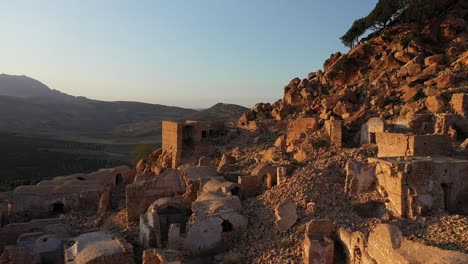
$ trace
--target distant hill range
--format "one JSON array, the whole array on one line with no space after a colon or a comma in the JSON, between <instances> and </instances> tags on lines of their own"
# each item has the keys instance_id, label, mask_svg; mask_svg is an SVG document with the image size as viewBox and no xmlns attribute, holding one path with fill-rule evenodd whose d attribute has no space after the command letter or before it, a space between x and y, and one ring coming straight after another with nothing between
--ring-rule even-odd
<instances>
[{"instance_id":1,"label":"distant hill range","mask_svg":"<svg viewBox=\"0 0 468 264\"><path fill-rule=\"evenodd\" d=\"M77 134L92 137L104 137L108 136L123 137L138 137L159 136L161 125L161 120L172 119L213 120L236 120L248 109L237 105L219 103L208 109L199 111L177 107L146 103L122 101L111 102L94 100L83 97L75 97L50 88L38 81L26 76L16 76L0 74L0 131L15 132L30 134Z\"/></svg>"}]
</instances>

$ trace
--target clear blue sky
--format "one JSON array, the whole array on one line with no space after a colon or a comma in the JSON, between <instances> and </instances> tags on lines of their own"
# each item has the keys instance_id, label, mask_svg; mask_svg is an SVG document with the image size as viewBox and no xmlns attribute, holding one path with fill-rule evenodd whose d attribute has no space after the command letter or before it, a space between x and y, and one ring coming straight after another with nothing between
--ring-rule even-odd
<instances>
[{"instance_id":1,"label":"clear blue sky","mask_svg":"<svg viewBox=\"0 0 468 264\"><path fill-rule=\"evenodd\" d=\"M308 73L322 68L323 61L336 51L348 51L338 40L355 19L367 15L374 6L377 0L210 0L125 0L0 0L0 73L26 75L41 81L50 87L74 95L80 95L99 100L119 100L138 101L188 107L207 107L219 102L236 103L250 107L256 102L273 102L282 97L283 88L294 76L304 78Z\"/></svg>"}]
</instances>

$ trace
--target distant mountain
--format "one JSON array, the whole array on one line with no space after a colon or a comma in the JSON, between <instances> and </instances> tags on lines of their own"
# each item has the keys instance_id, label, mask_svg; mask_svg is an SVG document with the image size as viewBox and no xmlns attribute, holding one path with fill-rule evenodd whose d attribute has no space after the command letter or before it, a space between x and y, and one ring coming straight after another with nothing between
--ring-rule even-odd
<instances>
[{"instance_id":1,"label":"distant mountain","mask_svg":"<svg viewBox=\"0 0 468 264\"><path fill-rule=\"evenodd\" d=\"M57 135L74 134L85 135L89 137L128 137L132 138L147 137L159 137L161 132L161 121L179 119L206 120L231 120L239 118L246 109L240 106L220 103L208 109L202 111L155 104L122 101L110 102L94 100L83 97L76 97L51 89L38 81L26 76L15 76L0 74L0 131L25 133L30 134L47 134Z\"/></svg>"},{"instance_id":2,"label":"distant mountain","mask_svg":"<svg viewBox=\"0 0 468 264\"><path fill-rule=\"evenodd\" d=\"M40 97L44 98L63 99L69 99L76 98L72 96L50 88L42 83L32 78L25 76L19 76L3 74L0 74L0 96L7 96L23 98Z\"/></svg>"},{"instance_id":3,"label":"distant mountain","mask_svg":"<svg viewBox=\"0 0 468 264\"><path fill-rule=\"evenodd\" d=\"M207 109L202 110L195 113L188 117L190 118L188 119L204 121L211 120L227 120L232 121L236 120L240 118L244 112L248 111L249 109L239 105L231 104L218 103L213 106Z\"/></svg>"}]
</instances>

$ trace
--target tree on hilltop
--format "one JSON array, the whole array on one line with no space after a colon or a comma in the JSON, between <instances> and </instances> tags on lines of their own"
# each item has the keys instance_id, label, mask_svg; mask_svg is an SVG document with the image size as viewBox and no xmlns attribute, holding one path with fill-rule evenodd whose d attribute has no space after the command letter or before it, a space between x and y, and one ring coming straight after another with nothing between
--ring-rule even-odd
<instances>
[{"instance_id":1,"label":"tree on hilltop","mask_svg":"<svg viewBox=\"0 0 468 264\"><path fill-rule=\"evenodd\" d=\"M383 29L386 26L400 14L405 7L409 4L410 0L379 0L375 7L367 16L354 21L351 27L340 39L345 46L352 48L358 41L360 36L361 36L369 29L375 30L375 31Z\"/></svg>"}]
</instances>

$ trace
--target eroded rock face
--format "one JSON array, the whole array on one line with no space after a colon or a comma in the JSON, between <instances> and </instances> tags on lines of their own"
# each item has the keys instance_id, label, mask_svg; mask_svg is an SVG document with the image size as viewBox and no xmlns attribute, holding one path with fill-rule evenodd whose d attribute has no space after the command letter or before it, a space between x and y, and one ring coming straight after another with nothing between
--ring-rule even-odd
<instances>
[{"instance_id":1,"label":"eroded rock face","mask_svg":"<svg viewBox=\"0 0 468 264\"><path fill-rule=\"evenodd\" d=\"M285 232L291 228L296 222L298 218L297 211L297 207L295 203L291 201L287 201L275 207L275 215L276 219L275 223L277 228L280 232Z\"/></svg>"}]
</instances>

